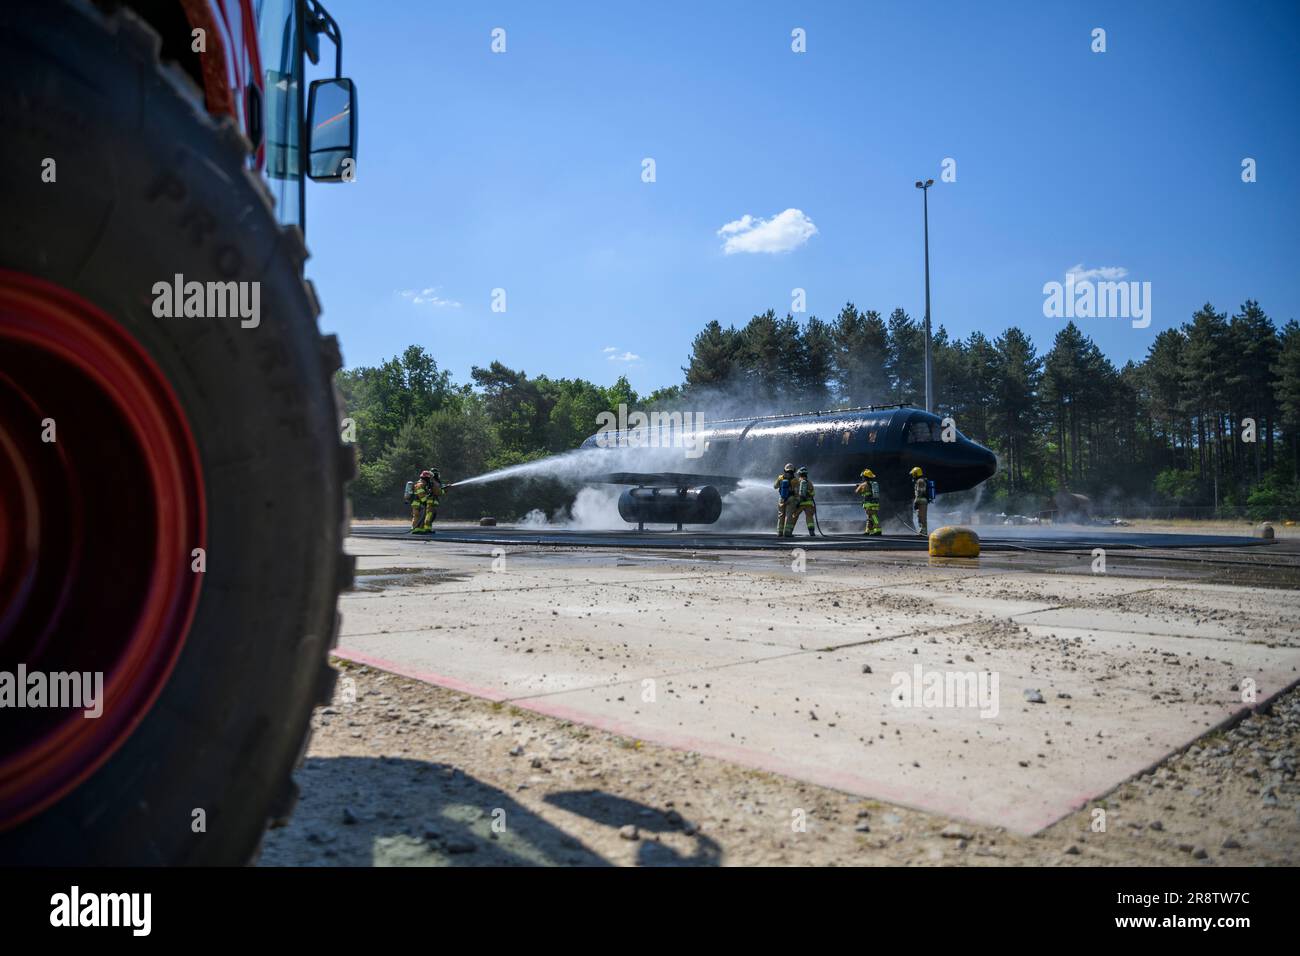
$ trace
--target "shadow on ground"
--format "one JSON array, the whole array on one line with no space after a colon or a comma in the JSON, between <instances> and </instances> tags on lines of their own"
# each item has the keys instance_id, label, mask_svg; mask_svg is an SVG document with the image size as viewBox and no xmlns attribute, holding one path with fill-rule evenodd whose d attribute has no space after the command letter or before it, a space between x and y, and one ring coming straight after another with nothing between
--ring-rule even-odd
<instances>
[{"instance_id":1,"label":"shadow on ground","mask_svg":"<svg viewBox=\"0 0 1300 956\"><path fill-rule=\"evenodd\" d=\"M541 818L503 790L444 764L399 758L309 757L296 775L302 794L290 824L266 834L259 863L264 866L608 866L612 862L560 826ZM687 837L697 848L688 855L654 841L653 836L661 833L694 834L694 827L680 816L597 790L548 794L545 802L611 830L603 836L617 840L618 829L630 823L652 838L637 841L636 862L640 865L716 865L721 855L715 842L697 835Z\"/></svg>"},{"instance_id":2,"label":"shadow on ground","mask_svg":"<svg viewBox=\"0 0 1300 956\"><path fill-rule=\"evenodd\" d=\"M654 840L639 839L637 850L637 864L644 866L717 866L721 859L721 850L716 842L694 832L695 828L675 811L665 813L632 800L595 790L554 792L544 797L545 803L584 817L593 822L617 830L631 822L642 836L685 832L693 837L693 853L684 855L674 848Z\"/></svg>"}]
</instances>

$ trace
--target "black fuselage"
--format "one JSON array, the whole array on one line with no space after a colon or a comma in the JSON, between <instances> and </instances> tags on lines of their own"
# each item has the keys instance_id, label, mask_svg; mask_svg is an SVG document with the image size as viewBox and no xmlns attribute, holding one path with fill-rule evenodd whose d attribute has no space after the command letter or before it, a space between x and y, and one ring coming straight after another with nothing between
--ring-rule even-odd
<instances>
[{"instance_id":1,"label":"black fuselage","mask_svg":"<svg viewBox=\"0 0 1300 956\"><path fill-rule=\"evenodd\" d=\"M951 428L945 433L941 417L910 406L896 406L707 422L694 434L698 456L683 455L674 471L772 480L786 462L807 467L816 484L857 482L863 468L872 469L886 496L896 499L910 498L910 469L919 465L940 494L970 489L994 475L998 464L994 453ZM660 423L653 437L660 449L673 445L672 423ZM583 447L598 446L597 435L585 440ZM615 433L616 442L624 438L623 433ZM636 440L644 443L644 431Z\"/></svg>"}]
</instances>

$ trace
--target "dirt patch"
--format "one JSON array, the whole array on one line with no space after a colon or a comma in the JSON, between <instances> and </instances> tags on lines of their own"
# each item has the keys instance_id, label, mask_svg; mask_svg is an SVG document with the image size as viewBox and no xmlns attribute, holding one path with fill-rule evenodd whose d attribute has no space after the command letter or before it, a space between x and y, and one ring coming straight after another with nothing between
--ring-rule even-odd
<instances>
[{"instance_id":1,"label":"dirt patch","mask_svg":"<svg viewBox=\"0 0 1300 956\"><path fill-rule=\"evenodd\" d=\"M776 775L591 729L342 661L343 674L334 703L317 711L315 735L298 778L303 796L291 824L266 835L261 865L1114 865L1296 865L1300 860L1300 821L1295 766L1300 747L1300 693L1294 689L1231 729L1214 733L1031 838L855 796Z\"/></svg>"}]
</instances>

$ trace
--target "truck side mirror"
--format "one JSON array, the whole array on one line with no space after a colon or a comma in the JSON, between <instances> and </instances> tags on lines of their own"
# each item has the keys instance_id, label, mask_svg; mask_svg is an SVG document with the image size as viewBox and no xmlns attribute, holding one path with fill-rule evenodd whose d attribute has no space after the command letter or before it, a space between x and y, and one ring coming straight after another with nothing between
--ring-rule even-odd
<instances>
[{"instance_id":1,"label":"truck side mirror","mask_svg":"<svg viewBox=\"0 0 1300 956\"><path fill-rule=\"evenodd\" d=\"M345 78L314 80L310 86L308 114L309 118L309 177L316 182L338 182L352 179L354 175L357 138L357 105L356 90L352 80Z\"/></svg>"}]
</instances>

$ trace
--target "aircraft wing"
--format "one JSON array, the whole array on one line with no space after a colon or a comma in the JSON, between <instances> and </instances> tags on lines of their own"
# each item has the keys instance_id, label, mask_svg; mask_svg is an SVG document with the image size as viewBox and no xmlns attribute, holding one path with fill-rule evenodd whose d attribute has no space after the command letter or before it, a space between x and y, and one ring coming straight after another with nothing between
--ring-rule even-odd
<instances>
[{"instance_id":1,"label":"aircraft wing","mask_svg":"<svg viewBox=\"0 0 1300 956\"><path fill-rule=\"evenodd\" d=\"M692 488L707 485L715 486L721 491L729 491L739 486L740 482L739 478L728 476L704 475L668 472L652 473L619 472L601 475L589 476L583 479L587 482L652 487Z\"/></svg>"}]
</instances>

